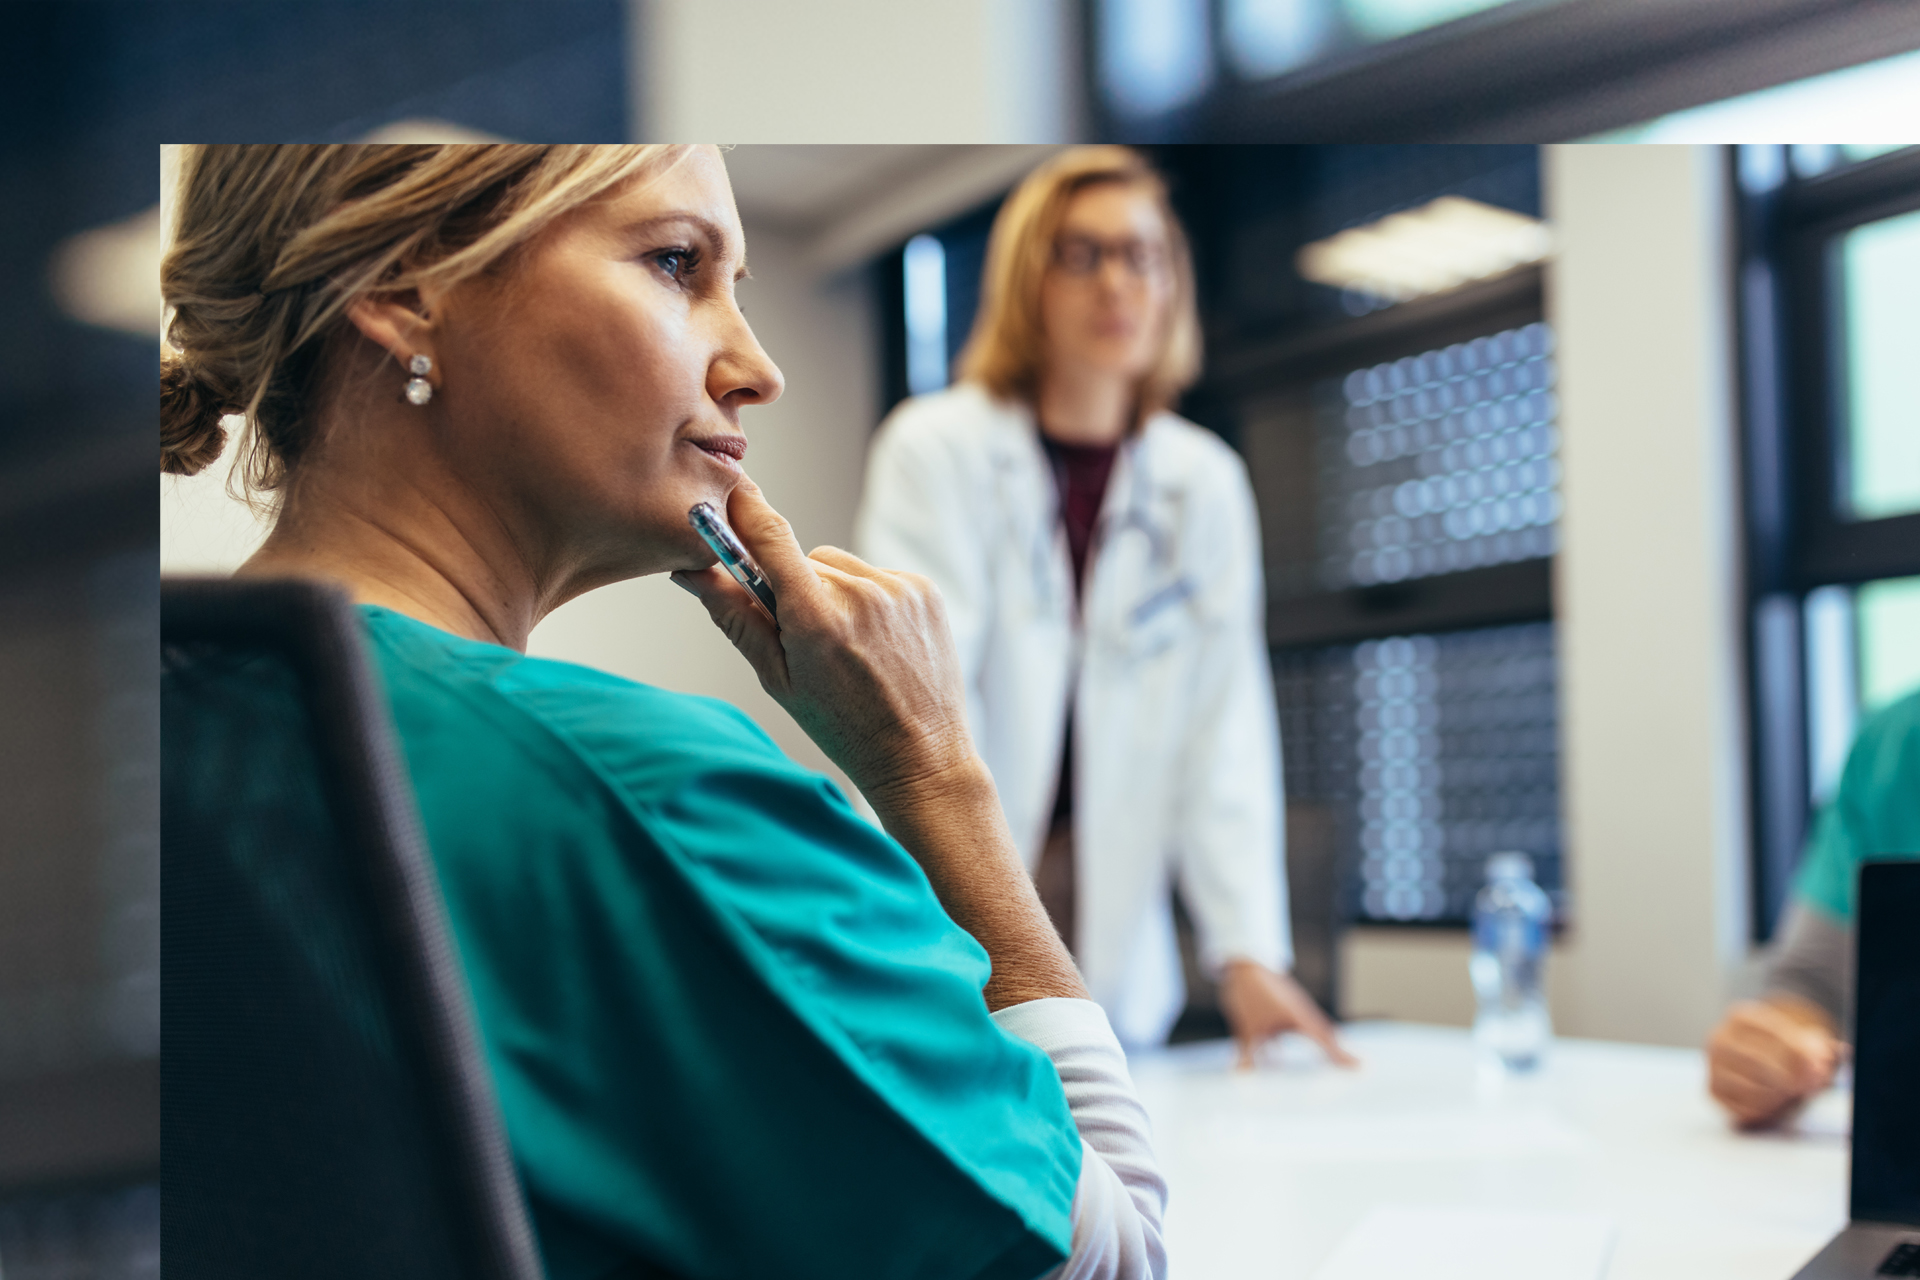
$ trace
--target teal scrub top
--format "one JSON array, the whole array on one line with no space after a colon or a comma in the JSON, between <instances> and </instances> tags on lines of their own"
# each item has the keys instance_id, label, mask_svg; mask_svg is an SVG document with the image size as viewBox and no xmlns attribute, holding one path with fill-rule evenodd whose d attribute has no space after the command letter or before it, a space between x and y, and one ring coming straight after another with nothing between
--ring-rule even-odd
<instances>
[{"instance_id":1,"label":"teal scrub top","mask_svg":"<svg viewBox=\"0 0 1920 1280\"><path fill-rule=\"evenodd\" d=\"M1857 734L1834 797L1820 815L1795 880L1795 897L1849 928L1854 921L1859 864L1866 859L1920 857L1920 691L1887 706L1869 718Z\"/></svg>"},{"instance_id":2,"label":"teal scrub top","mask_svg":"<svg viewBox=\"0 0 1920 1280\"><path fill-rule=\"evenodd\" d=\"M455 637L383 608L362 607L376 669L384 681L548 1275L558 1280L664 1270L685 1277L1036 1277L1065 1258L1082 1148L1050 1060L991 1021L980 993L990 972L987 954L944 913L922 871L898 844L862 819L830 781L793 763L745 716L730 706Z\"/></svg>"}]
</instances>

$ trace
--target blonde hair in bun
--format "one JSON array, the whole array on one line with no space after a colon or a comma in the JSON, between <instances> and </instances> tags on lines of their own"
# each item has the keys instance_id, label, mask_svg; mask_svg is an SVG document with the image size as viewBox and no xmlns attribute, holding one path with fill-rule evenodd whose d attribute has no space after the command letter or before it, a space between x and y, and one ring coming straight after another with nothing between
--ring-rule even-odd
<instances>
[{"instance_id":1,"label":"blonde hair in bun","mask_svg":"<svg viewBox=\"0 0 1920 1280\"><path fill-rule=\"evenodd\" d=\"M174 236L161 267L162 295L170 312L161 371L161 465L163 472L192 475L218 459L225 443L224 415L241 414L246 423L235 474L241 495L251 502L278 492L313 444L328 343L344 324L346 307L362 294L429 286L443 289L499 265L561 216L639 176L665 172L687 149L663 145L367 144L206 145L189 148L181 168Z\"/></svg>"}]
</instances>

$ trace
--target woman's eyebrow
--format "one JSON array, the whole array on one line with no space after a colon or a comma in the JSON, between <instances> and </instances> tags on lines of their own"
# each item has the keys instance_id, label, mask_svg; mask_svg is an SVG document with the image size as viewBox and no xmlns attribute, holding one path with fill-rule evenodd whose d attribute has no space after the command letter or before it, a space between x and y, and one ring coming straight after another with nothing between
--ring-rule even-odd
<instances>
[{"instance_id":1,"label":"woman's eyebrow","mask_svg":"<svg viewBox=\"0 0 1920 1280\"><path fill-rule=\"evenodd\" d=\"M744 271L744 247L737 245L726 227L701 215L689 212L681 211L640 218L625 224L622 230L629 234L636 234L666 223L687 223L697 228L716 253L722 256L732 256L739 253Z\"/></svg>"}]
</instances>

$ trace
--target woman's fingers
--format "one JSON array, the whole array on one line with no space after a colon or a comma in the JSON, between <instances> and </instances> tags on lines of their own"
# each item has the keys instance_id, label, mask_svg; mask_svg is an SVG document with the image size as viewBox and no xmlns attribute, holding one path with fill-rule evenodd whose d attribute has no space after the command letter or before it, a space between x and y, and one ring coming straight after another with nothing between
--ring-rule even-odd
<instances>
[{"instance_id":1,"label":"woman's fingers","mask_svg":"<svg viewBox=\"0 0 1920 1280\"><path fill-rule=\"evenodd\" d=\"M755 483L743 475L730 495L727 506L728 522L764 574L783 610L789 599L798 602L811 596L817 583L813 566L800 548L786 519L768 504Z\"/></svg>"},{"instance_id":2,"label":"woman's fingers","mask_svg":"<svg viewBox=\"0 0 1920 1280\"><path fill-rule=\"evenodd\" d=\"M1344 1068L1353 1068L1359 1066L1359 1060L1341 1044L1332 1023L1314 1006L1303 1013L1298 1030L1321 1048L1331 1062Z\"/></svg>"},{"instance_id":3,"label":"woman's fingers","mask_svg":"<svg viewBox=\"0 0 1920 1280\"><path fill-rule=\"evenodd\" d=\"M1317 1044L1332 1062L1343 1067L1356 1067L1359 1061L1340 1044L1333 1025L1310 995L1289 974L1275 974L1277 994L1294 1024L1294 1029Z\"/></svg>"},{"instance_id":4,"label":"woman's fingers","mask_svg":"<svg viewBox=\"0 0 1920 1280\"><path fill-rule=\"evenodd\" d=\"M877 569L860 558L845 550L831 545L821 545L810 552L808 558L817 564L827 565L851 576L874 578L884 575L889 571Z\"/></svg>"},{"instance_id":5,"label":"woman's fingers","mask_svg":"<svg viewBox=\"0 0 1920 1280\"><path fill-rule=\"evenodd\" d=\"M1823 1087L1830 1078L1835 1064L1830 1040L1824 1034L1801 1023L1765 1002L1747 1002L1734 1006L1718 1038L1730 1055L1754 1065L1748 1073L1799 1093L1812 1093Z\"/></svg>"},{"instance_id":6,"label":"woman's fingers","mask_svg":"<svg viewBox=\"0 0 1920 1280\"><path fill-rule=\"evenodd\" d=\"M886 816L878 798L896 790L904 795L929 778L960 777L978 762L965 726L963 686L941 600L927 579L875 568L837 548L822 548L815 560L801 554L790 527L750 480L743 477L729 496L728 521L769 582L778 603L778 625L770 624L754 610L745 592L716 568L674 577L704 601L713 619L753 664L762 684Z\"/></svg>"},{"instance_id":7,"label":"woman's fingers","mask_svg":"<svg viewBox=\"0 0 1920 1280\"><path fill-rule=\"evenodd\" d=\"M1752 1078L1730 1063L1721 1062L1714 1064L1710 1074L1709 1093L1724 1105L1739 1124L1751 1126L1763 1124L1784 1113L1797 1099L1797 1095L1774 1084Z\"/></svg>"},{"instance_id":8,"label":"woman's fingers","mask_svg":"<svg viewBox=\"0 0 1920 1280\"><path fill-rule=\"evenodd\" d=\"M1249 960L1230 961L1222 974L1221 1003L1239 1046L1238 1065L1243 1069L1253 1066L1257 1047L1273 1036L1292 1029L1314 1041L1337 1066L1354 1067L1359 1062L1340 1044L1334 1026L1310 996L1290 975L1270 970Z\"/></svg>"},{"instance_id":9,"label":"woman's fingers","mask_svg":"<svg viewBox=\"0 0 1920 1280\"><path fill-rule=\"evenodd\" d=\"M789 679L784 650L777 627L768 619L754 598L725 571L716 565L697 571L680 570L669 575L672 581L701 601L713 622L750 663L766 690L777 695L786 689Z\"/></svg>"},{"instance_id":10,"label":"woman's fingers","mask_svg":"<svg viewBox=\"0 0 1920 1280\"><path fill-rule=\"evenodd\" d=\"M1708 1040L1709 1090L1743 1126L1771 1123L1795 1103L1819 1091L1830 1079L1836 1056L1829 1038L1763 1001L1737 1003Z\"/></svg>"},{"instance_id":11,"label":"woman's fingers","mask_svg":"<svg viewBox=\"0 0 1920 1280\"><path fill-rule=\"evenodd\" d=\"M1257 1064L1256 1051L1260 1045L1264 1043L1264 1038L1240 1032L1235 1037L1237 1048L1235 1063L1235 1071L1251 1071Z\"/></svg>"}]
</instances>

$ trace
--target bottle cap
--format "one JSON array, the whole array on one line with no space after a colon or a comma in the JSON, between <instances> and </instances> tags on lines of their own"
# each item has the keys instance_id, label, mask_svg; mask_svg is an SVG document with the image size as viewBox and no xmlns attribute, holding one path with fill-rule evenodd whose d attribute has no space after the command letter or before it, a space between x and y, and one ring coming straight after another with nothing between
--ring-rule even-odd
<instances>
[{"instance_id":1,"label":"bottle cap","mask_svg":"<svg viewBox=\"0 0 1920 1280\"><path fill-rule=\"evenodd\" d=\"M1509 851L1492 854L1485 863L1485 875L1489 881L1503 879L1531 879L1533 875L1533 865L1529 856L1522 852Z\"/></svg>"}]
</instances>

